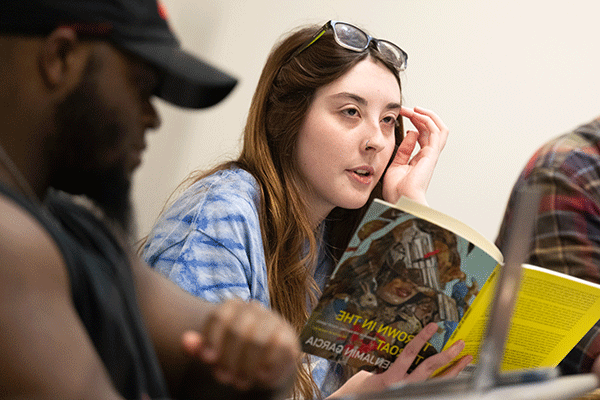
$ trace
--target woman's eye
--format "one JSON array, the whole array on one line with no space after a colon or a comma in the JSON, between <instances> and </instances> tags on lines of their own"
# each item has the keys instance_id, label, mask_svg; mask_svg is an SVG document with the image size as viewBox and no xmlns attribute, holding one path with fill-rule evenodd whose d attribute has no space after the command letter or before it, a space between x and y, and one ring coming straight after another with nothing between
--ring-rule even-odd
<instances>
[{"instance_id":1,"label":"woman's eye","mask_svg":"<svg viewBox=\"0 0 600 400\"><path fill-rule=\"evenodd\" d=\"M383 118L382 122L386 124L395 125L396 123L396 118L392 117L394 116L389 116L384 118Z\"/></svg>"},{"instance_id":2,"label":"woman's eye","mask_svg":"<svg viewBox=\"0 0 600 400\"><path fill-rule=\"evenodd\" d=\"M349 116L353 117L358 115L358 110L354 108L349 108L342 110L343 113Z\"/></svg>"}]
</instances>

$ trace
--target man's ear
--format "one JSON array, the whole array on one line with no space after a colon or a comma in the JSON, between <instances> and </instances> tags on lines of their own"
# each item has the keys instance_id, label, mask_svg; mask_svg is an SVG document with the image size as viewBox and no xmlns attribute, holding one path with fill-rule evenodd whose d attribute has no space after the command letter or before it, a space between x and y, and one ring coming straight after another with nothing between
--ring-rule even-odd
<instances>
[{"instance_id":1,"label":"man's ear","mask_svg":"<svg viewBox=\"0 0 600 400\"><path fill-rule=\"evenodd\" d=\"M39 65L41 75L49 89L54 89L65 84L69 85L73 80L78 81L81 70L85 63L85 54L82 50L75 31L68 27L59 27L47 36L43 42L40 50Z\"/></svg>"}]
</instances>

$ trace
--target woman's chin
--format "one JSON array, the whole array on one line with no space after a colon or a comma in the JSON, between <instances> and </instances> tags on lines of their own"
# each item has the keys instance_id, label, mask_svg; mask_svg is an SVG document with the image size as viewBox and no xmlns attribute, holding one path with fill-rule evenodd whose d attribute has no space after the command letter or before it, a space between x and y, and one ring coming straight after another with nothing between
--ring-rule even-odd
<instances>
[{"instance_id":1,"label":"woman's chin","mask_svg":"<svg viewBox=\"0 0 600 400\"><path fill-rule=\"evenodd\" d=\"M362 195L355 195L343 200L338 203L338 207L339 207L352 210L359 209L366 205L369 199L369 195L366 196Z\"/></svg>"}]
</instances>

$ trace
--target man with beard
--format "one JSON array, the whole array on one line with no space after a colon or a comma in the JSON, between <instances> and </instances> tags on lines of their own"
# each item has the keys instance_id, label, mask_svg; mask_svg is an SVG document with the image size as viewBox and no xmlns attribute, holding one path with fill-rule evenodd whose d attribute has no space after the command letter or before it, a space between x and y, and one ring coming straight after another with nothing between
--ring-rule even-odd
<instances>
[{"instance_id":1,"label":"man with beard","mask_svg":"<svg viewBox=\"0 0 600 400\"><path fill-rule=\"evenodd\" d=\"M126 245L130 215L129 186L145 146L145 130L158 128L160 121L151 99L155 95L182 107L203 108L219 102L234 87L236 80L184 52L168 28L163 8L153 0L4 0L0 14L0 198L0 397L39 398L164 398L170 396L230 396L249 390L252 394L273 394L289 388L299 353L295 332L282 318L254 304L234 300L217 305L197 300L141 263Z\"/></svg>"}]
</instances>

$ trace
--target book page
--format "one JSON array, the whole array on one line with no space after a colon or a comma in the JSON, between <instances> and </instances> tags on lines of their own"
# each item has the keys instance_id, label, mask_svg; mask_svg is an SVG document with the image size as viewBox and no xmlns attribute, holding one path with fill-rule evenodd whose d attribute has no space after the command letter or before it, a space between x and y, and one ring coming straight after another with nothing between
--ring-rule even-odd
<instances>
[{"instance_id":1,"label":"book page","mask_svg":"<svg viewBox=\"0 0 600 400\"><path fill-rule=\"evenodd\" d=\"M501 367L503 371L543 367L555 367L600 318L600 286L572 277L549 270L524 264L521 284L514 311ZM484 286L450 339L446 345L448 347L457 340L463 339L466 345L461 355L472 353L475 357L473 362L477 363L478 351L486 329L489 310L493 295L493 288L499 275L498 268Z\"/></svg>"}]
</instances>

